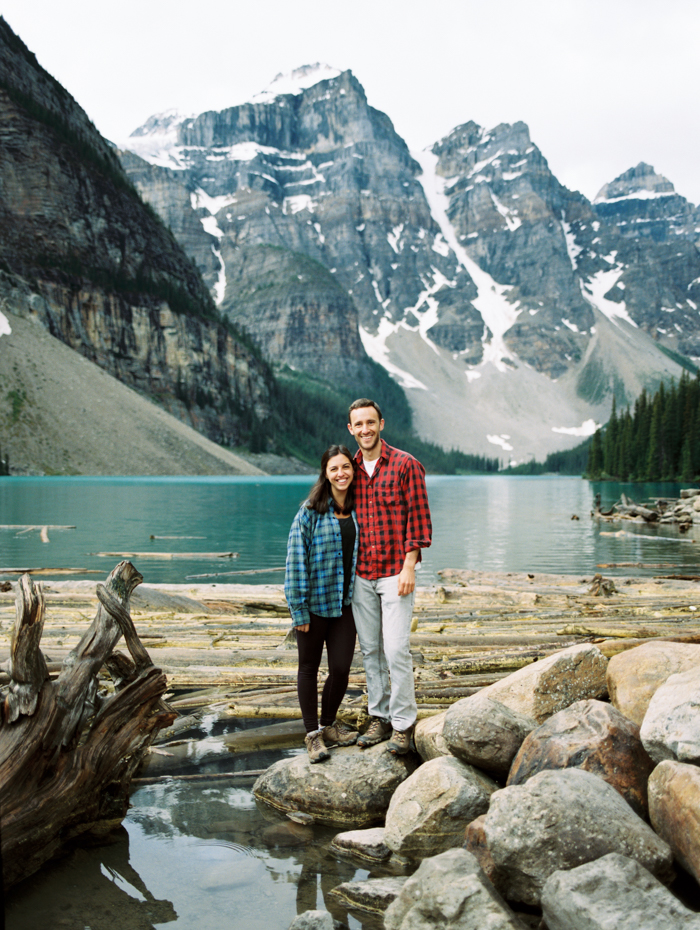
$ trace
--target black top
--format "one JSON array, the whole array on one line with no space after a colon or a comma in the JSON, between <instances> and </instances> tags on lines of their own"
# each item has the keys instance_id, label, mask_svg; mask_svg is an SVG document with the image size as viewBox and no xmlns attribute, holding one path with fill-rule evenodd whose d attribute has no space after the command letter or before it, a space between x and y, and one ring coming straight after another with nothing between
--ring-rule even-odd
<instances>
[{"instance_id":1,"label":"black top","mask_svg":"<svg viewBox=\"0 0 700 930\"><path fill-rule=\"evenodd\" d=\"M347 599L352 571L352 567L356 533L355 523L351 514L348 518L339 519L341 533L342 551L342 556L344 576L343 595L343 601Z\"/></svg>"}]
</instances>

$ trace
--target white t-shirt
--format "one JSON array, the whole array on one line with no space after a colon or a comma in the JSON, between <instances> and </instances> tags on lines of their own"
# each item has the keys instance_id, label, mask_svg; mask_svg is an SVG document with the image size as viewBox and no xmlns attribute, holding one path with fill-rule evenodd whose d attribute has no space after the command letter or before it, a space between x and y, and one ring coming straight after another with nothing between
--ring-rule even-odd
<instances>
[{"instance_id":1,"label":"white t-shirt","mask_svg":"<svg viewBox=\"0 0 700 930\"><path fill-rule=\"evenodd\" d=\"M363 462L365 469L370 477L372 476L373 472L378 461L378 458L371 461L368 460L363 457Z\"/></svg>"}]
</instances>

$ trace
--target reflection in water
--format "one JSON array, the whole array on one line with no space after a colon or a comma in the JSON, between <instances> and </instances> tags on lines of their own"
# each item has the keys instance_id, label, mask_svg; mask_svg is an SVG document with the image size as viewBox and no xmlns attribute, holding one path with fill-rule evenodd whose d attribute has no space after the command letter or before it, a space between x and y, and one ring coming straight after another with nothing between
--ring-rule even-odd
<instances>
[{"instance_id":1,"label":"reflection in water","mask_svg":"<svg viewBox=\"0 0 700 930\"><path fill-rule=\"evenodd\" d=\"M36 930L37 926L73 930L146 930L169 927L191 930L286 930L296 914L309 909L324 908L353 930L381 930L382 916L352 915L328 894L339 883L396 873L384 865L370 873L332 855L327 848L337 831L314 824L296 823L255 802L251 792L253 780L180 781L175 779L140 787L131 798L132 806L122 828L111 835L106 845L79 847L9 892L7 903L7 930ZM290 751L268 752L235 758L236 767L260 768ZM222 764L232 764L230 755Z\"/></svg>"}]
</instances>

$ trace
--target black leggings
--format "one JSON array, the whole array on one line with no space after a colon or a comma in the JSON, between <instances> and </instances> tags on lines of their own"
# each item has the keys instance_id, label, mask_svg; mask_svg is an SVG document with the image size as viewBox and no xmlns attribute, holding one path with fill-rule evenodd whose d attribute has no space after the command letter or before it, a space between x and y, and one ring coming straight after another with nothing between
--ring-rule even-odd
<instances>
[{"instance_id":1,"label":"black leggings","mask_svg":"<svg viewBox=\"0 0 700 930\"><path fill-rule=\"evenodd\" d=\"M318 699L317 686L318 672L325 642L327 649L329 673L323 688L321 704L321 726L328 726L332 724L347 688L350 668L355 650L356 631L351 606L343 607L341 617L325 618L311 613L309 631L296 633L299 661L297 682L299 703L307 733L318 729Z\"/></svg>"}]
</instances>

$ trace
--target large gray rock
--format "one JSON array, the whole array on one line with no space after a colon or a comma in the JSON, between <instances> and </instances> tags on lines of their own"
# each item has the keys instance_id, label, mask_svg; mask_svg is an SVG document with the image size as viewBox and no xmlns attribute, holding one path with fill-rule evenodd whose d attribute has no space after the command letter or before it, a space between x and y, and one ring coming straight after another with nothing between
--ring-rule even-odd
<instances>
[{"instance_id":1,"label":"large gray rock","mask_svg":"<svg viewBox=\"0 0 700 930\"><path fill-rule=\"evenodd\" d=\"M400 893L385 914L385 930L497 930L524 930L523 925L495 890L484 874L474 856L462 849L452 849L437 856L423 860L418 870L405 883Z\"/></svg>"},{"instance_id":2,"label":"large gray rock","mask_svg":"<svg viewBox=\"0 0 700 930\"><path fill-rule=\"evenodd\" d=\"M424 764L397 788L392 798L386 815L385 842L396 853L405 857L419 857L433 855L462 844L466 825L488 809L490 795L498 789L498 785L483 773L453 757L448 756L434 759Z\"/></svg>"},{"instance_id":3,"label":"large gray rock","mask_svg":"<svg viewBox=\"0 0 700 930\"><path fill-rule=\"evenodd\" d=\"M527 736L514 761L507 781L508 785L522 784L541 771L549 769L579 768L600 776L615 788L641 817L645 817L647 810L647 780L654 766L642 744L637 726L610 704L595 700L579 701L556 714Z\"/></svg>"},{"instance_id":4,"label":"large gray rock","mask_svg":"<svg viewBox=\"0 0 700 930\"><path fill-rule=\"evenodd\" d=\"M476 694L458 701L449 707L445 715L443 738L451 753L463 761L480 768L497 777L506 777L512 762L524 739L538 725L532 718L511 708L489 696L484 690Z\"/></svg>"},{"instance_id":5,"label":"large gray rock","mask_svg":"<svg viewBox=\"0 0 700 930\"><path fill-rule=\"evenodd\" d=\"M419 761L416 755L395 756L388 752L384 744L379 744L363 751L354 746L334 751L329 759L320 764L311 765L306 754L280 760L272 765L258 778L253 787L253 795L259 800L285 813L302 812L312 814L317 822L333 826L351 825L362 827L377 823L383 819L396 788L417 768Z\"/></svg>"},{"instance_id":6,"label":"large gray rock","mask_svg":"<svg viewBox=\"0 0 700 930\"><path fill-rule=\"evenodd\" d=\"M332 889L330 894L342 904L350 908L375 913L383 913L400 893L406 881L406 877L384 877L354 882L344 882Z\"/></svg>"},{"instance_id":7,"label":"large gray rock","mask_svg":"<svg viewBox=\"0 0 700 930\"><path fill-rule=\"evenodd\" d=\"M443 712L417 721L414 736L416 750L424 762L435 758L451 754L443 735L443 730L446 714Z\"/></svg>"},{"instance_id":8,"label":"large gray rock","mask_svg":"<svg viewBox=\"0 0 700 930\"><path fill-rule=\"evenodd\" d=\"M348 831L336 834L329 847L332 852L371 862L380 862L391 858L392 850L385 844L385 831L383 827L374 827L361 830Z\"/></svg>"},{"instance_id":9,"label":"large gray rock","mask_svg":"<svg viewBox=\"0 0 700 930\"><path fill-rule=\"evenodd\" d=\"M665 642L648 642L611 657L607 670L607 684L611 703L637 725L641 726L651 699L655 692L670 676L700 665L700 645Z\"/></svg>"},{"instance_id":10,"label":"large gray rock","mask_svg":"<svg viewBox=\"0 0 700 930\"><path fill-rule=\"evenodd\" d=\"M672 675L656 690L651 699L640 730L641 739L649 755L657 763L667 759L693 763L700 763L700 715L697 710L700 703L700 665L681 673Z\"/></svg>"},{"instance_id":11,"label":"large gray rock","mask_svg":"<svg viewBox=\"0 0 700 930\"><path fill-rule=\"evenodd\" d=\"M657 930L700 930L700 917L688 909L652 875L635 860L614 852L594 861L567 871L558 871L552 874L545 884L542 894L543 918L549 930Z\"/></svg>"},{"instance_id":12,"label":"large gray rock","mask_svg":"<svg viewBox=\"0 0 700 930\"><path fill-rule=\"evenodd\" d=\"M606 692L605 678L608 661L596 646L587 643L570 647L523 668L483 689L482 695L497 701L539 723L573 703L588 698L601 698Z\"/></svg>"},{"instance_id":13,"label":"large gray rock","mask_svg":"<svg viewBox=\"0 0 700 930\"><path fill-rule=\"evenodd\" d=\"M544 883L551 874L560 869L570 869L613 852L629 856L637 860L662 881L670 881L673 876L671 849L641 818L637 816L616 790L601 778L579 769L543 771L522 785L509 787L494 793L484 823L484 831L489 851L498 870L505 878L507 899L538 905Z\"/></svg>"}]
</instances>

